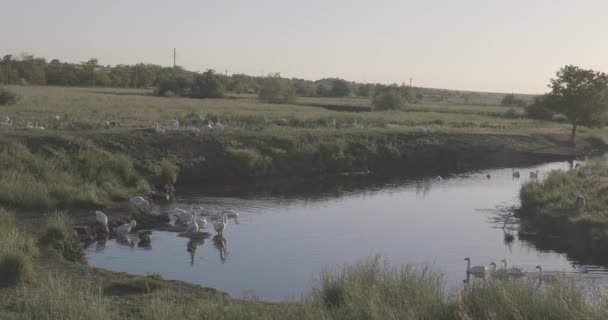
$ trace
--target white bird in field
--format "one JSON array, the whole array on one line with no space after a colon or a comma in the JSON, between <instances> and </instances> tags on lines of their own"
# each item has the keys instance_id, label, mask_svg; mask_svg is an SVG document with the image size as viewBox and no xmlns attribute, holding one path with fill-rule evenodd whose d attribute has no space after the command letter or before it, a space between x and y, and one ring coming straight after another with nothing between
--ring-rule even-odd
<instances>
[{"instance_id":1,"label":"white bird in field","mask_svg":"<svg viewBox=\"0 0 608 320\"><path fill-rule=\"evenodd\" d=\"M199 129L195 127L191 127L190 132L191 135L194 136L198 136L200 133L200 129Z\"/></svg>"},{"instance_id":2,"label":"white bird in field","mask_svg":"<svg viewBox=\"0 0 608 320\"><path fill-rule=\"evenodd\" d=\"M208 120L207 128L210 130L213 130L214 126L214 124L212 120Z\"/></svg>"},{"instance_id":3,"label":"white bird in field","mask_svg":"<svg viewBox=\"0 0 608 320\"><path fill-rule=\"evenodd\" d=\"M215 126L216 126L217 129L222 130L224 129L224 127L221 123L221 120L218 116L218 119Z\"/></svg>"},{"instance_id":4,"label":"white bird in field","mask_svg":"<svg viewBox=\"0 0 608 320\"><path fill-rule=\"evenodd\" d=\"M224 210L224 212L227 216L229 218L238 218L239 216L238 208L234 210Z\"/></svg>"},{"instance_id":5,"label":"white bird in field","mask_svg":"<svg viewBox=\"0 0 608 320\"><path fill-rule=\"evenodd\" d=\"M95 212L96 216L96 221L103 225L104 228L106 232L109 232L108 225L108 218L104 213L100 211L97 211Z\"/></svg>"},{"instance_id":6,"label":"white bird in field","mask_svg":"<svg viewBox=\"0 0 608 320\"><path fill-rule=\"evenodd\" d=\"M467 273L478 274L483 274L487 273L488 269L488 267L486 266L477 266L471 267L471 259L467 257L463 260L467 261L467 267L466 271Z\"/></svg>"},{"instance_id":7,"label":"white bird in field","mask_svg":"<svg viewBox=\"0 0 608 320\"><path fill-rule=\"evenodd\" d=\"M538 179L538 176L539 170L535 170L537 171L531 171L529 174L530 179Z\"/></svg>"},{"instance_id":8,"label":"white bird in field","mask_svg":"<svg viewBox=\"0 0 608 320\"><path fill-rule=\"evenodd\" d=\"M575 204L578 209L580 209L584 207L586 203L584 196L579 194L576 198L575 200Z\"/></svg>"},{"instance_id":9,"label":"white bird in field","mask_svg":"<svg viewBox=\"0 0 608 320\"><path fill-rule=\"evenodd\" d=\"M515 171L515 169L512 169L512 177L518 179L520 178L520 173L519 171Z\"/></svg>"},{"instance_id":10,"label":"white bird in field","mask_svg":"<svg viewBox=\"0 0 608 320\"><path fill-rule=\"evenodd\" d=\"M216 232L217 232L219 236L223 237L223 231L224 231L226 227L228 222L227 216L228 215L224 214L221 222L218 222L214 223L214 228Z\"/></svg>"},{"instance_id":11,"label":"white bird in field","mask_svg":"<svg viewBox=\"0 0 608 320\"><path fill-rule=\"evenodd\" d=\"M191 233L195 233L199 231L199 227L196 221L196 215L193 213L191 213L191 219L187 227L186 232Z\"/></svg>"},{"instance_id":12,"label":"white bird in field","mask_svg":"<svg viewBox=\"0 0 608 320\"><path fill-rule=\"evenodd\" d=\"M165 133L165 129L164 129L160 127L158 122L155 122L155 133L159 134L163 134Z\"/></svg>"},{"instance_id":13,"label":"white bird in field","mask_svg":"<svg viewBox=\"0 0 608 320\"><path fill-rule=\"evenodd\" d=\"M0 116L0 123L10 123L12 122L10 118L11 117L6 116L2 116L1 118Z\"/></svg>"},{"instance_id":14,"label":"white bird in field","mask_svg":"<svg viewBox=\"0 0 608 320\"><path fill-rule=\"evenodd\" d=\"M37 123L39 122L34 122L34 129L41 130L45 130L45 127L42 126Z\"/></svg>"},{"instance_id":15,"label":"white bird in field","mask_svg":"<svg viewBox=\"0 0 608 320\"><path fill-rule=\"evenodd\" d=\"M118 236L126 236L126 234L128 234L132 228L136 226L136 221L134 220L133 219L130 223L124 224L114 229Z\"/></svg>"},{"instance_id":16,"label":"white bird in field","mask_svg":"<svg viewBox=\"0 0 608 320\"><path fill-rule=\"evenodd\" d=\"M130 198L130 203L135 206L139 206L144 205L144 204L149 206L149 201L144 198L140 196L135 196Z\"/></svg>"},{"instance_id":17,"label":"white bird in field","mask_svg":"<svg viewBox=\"0 0 608 320\"><path fill-rule=\"evenodd\" d=\"M34 127L33 123L31 121L27 121L26 126L28 129L33 129Z\"/></svg>"},{"instance_id":18,"label":"white bird in field","mask_svg":"<svg viewBox=\"0 0 608 320\"><path fill-rule=\"evenodd\" d=\"M170 127L172 131L179 131L180 121L176 119L172 119L171 121L170 119Z\"/></svg>"},{"instance_id":19,"label":"white bird in field","mask_svg":"<svg viewBox=\"0 0 608 320\"><path fill-rule=\"evenodd\" d=\"M332 119L330 122L330 127L331 127L335 128L336 126L336 120L337 119L333 118Z\"/></svg>"}]
</instances>

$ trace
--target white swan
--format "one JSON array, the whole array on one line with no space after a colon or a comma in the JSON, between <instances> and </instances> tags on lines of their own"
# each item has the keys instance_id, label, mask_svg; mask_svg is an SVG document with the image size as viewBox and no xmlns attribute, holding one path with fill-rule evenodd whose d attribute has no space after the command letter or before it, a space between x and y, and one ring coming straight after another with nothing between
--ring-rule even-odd
<instances>
[{"instance_id":1,"label":"white swan","mask_svg":"<svg viewBox=\"0 0 608 320\"><path fill-rule=\"evenodd\" d=\"M28 129L33 129L34 127L33 123L31 121L27 121L26 126Z\"/></svg>"},{"instance_id":2,"label":"white swan","mask_svg":"<svg viewBox=\"0 0 608 320\"><path fill-rule=\"evenodd\" d=\"M221 124L221 120L218 116L218 119L215 126L216 126L216 128L220 130L224 130L224 126Z\"/></svg>"},{"instance_id":3,"label":"white swan","mask_svg":"<svg viewBox=\"0 0 608 320\"><path fill-rule=\"evenodd\" d=\"M187 227L186 232L191 233L195 233L199 231L199 227L196 221L196 216L193 212L191 215L191 219Z\"/></svg>"},{"instance_id":4,"label":"white swan","mask_svg":"<svg viewBox=\"0 0 608 320\"><path fill-rule=\"evenodd\" d=\"M171 119L173 120L170 120L170 127L172 131L179 131L180 124L179 120L175 119Z\"/></svg>"},{"instance_id":5,"label":"white swan","mask_svg":"<svg viewBox=\"0 0 608 320\"><path fill-rule=\"evenodd\" d=\"M437 182L442 182L443 180L444 179L440 176L436 176L435 179Z\"/></svg>"},{"instance_id":6,"label":"white swan","mask_svg":"<svg viewBox=\"0 0 608 320\"><path fill-rule=\"evenodd\" d=\"M539 265L538 264L535 268L535 269L539 269L539 280L542 281L546 280L551 281L556 279L556 275L554 274L548 274L544 273L543 268Z\"/></svg>"},{"instance_id":7,"label":"white swan","mask_svg":"<svg viewBox=\"0 0 608 320\"><path fill-rule=\"evenodd\" d=\"M229 218L238 218L239 216L238 208L234 210L224 210L224 212L227 216Z\"/></svg>"},{"instance_id":8,"label":"white swan","mask_svg":"<svg viewBox=\"0 0 608 320\"><path fill-rule=\"evenodd\" d=\"M136 221L134 220L133 219L130 223L124 224L114 229L118 236L123 236L123 237L130 232L131 229L136 226Z\"/></svg>"},{"instance_id":9,"label":"white swan","mask_svg":"<svg viewBox=\"0 0 608 320\"><path fill-rule=\"evenodd\" d=\"M179 208L174 208L169 211L169 215L176 217L177 219L178 220L183 222L191 220L193 211L191 205L190 210L186 210Z\"/></svg>"},{"instance_id":10,"label":"white swan","mask_svg":"<svg viewBox=\"0 0 608 320\"><path fill-rule=\"evenodd\" d=\"M109 231L108 226L108 219L107 215L100 211L97 211L95 212L96 216L96 221L103 225L105 230L108 234Z\"/></svg>"},{"instance_id":11,"label":"white swan","mask_svg":"<svg viewBox=\"0 0 608 320\"><path fill-rule=\"evenodd\" d=\"M149 201L144 198L140 196L135 196L130 198L130 203L135 206L139 206L144 205L144 204L149 206Z\"/></svg>"},{"instance_id":12,"label":"white swan","mask_svg":"<svg viewBox=\"0 0 608 320\"><path fill-rule=\"evenodd\" d=\"M205 229L208 223L206 217L200 217L196 212L195 214L195 218L197 223L199 227L199 229Z\"/></svg>"},{"instance_id":13,"label":"white swan","mask_svg":"<svg viewBox=\"0 0 608 320\"><path fill-rule=\"evenodd\" d=\"M13 123L10 117L6 116L2 116L4 117L0 117L0 126L5 127L12 127L13 125Z\"/></svg>"},{"instance_id":14,"label":"white swan","mask_svg":"<svg viewBox=\"0 0 608 320\"><path fill-rule=\"evenodd\" d=\"M214 124L212 120L208 120L207 128L210 130L213 130L214 128Z\"/></svg>"},{"instance_id":15,"label":"white swan","mask_svg":"<svg viewBox=\"0 0 608 320\"><path fill-rule=\"evenodd\" d=\"M520 173L519 171L515 171L515 169L512 169L512 177L518 179L520 178Z\"/></svg>"},{"instance_id":16,"label":"white swan","mask_svg":"<svg viewBox=\"0 0 608 320\"><path fill-rule=\"evenodd\" d=\"M195 127L191 127L190 131L191 135L196 136L198 136L200 133L200 129L199 129Z\"/></svg>"},{"instance_id":17,"label":"white swan","mask_svg":"<svg viewBox=\"0 0 608 320\"><path fill-rule=\"evenodd\" d=\"M575 204L578 209L580 209L584 207L586 203L584 196L579 194L576 198L575 200Z\"/></svg>"},{"instance_id":18,"label":"white swan","mask_svg":"<svg viewBox=\"0 0 608 320\"><path fill-rule=\"evenodd\" d=\"M35 122L34 123L34 129L41 130L45 130L45 127L41 126L40 127L37 121Z\"/></svg>"},{"instance_id":19,"label":"white swan","mask_svg":"<svg viewBox=\"0 0 608 320\"><path fill-rule=\"evenodd\" d=\"M471 267L471 259L467 257L463 260L467 261L467 270L466 268L467 273L480 274L484 274L488 271L488 267L486 266L477 266Z\"/></svg>"},{"instance_id":20,"label":"white swan","mask_svg":"<svg viewBox=\"0 0 608 320\"><path fill-rule=\"evenodd\" d=\"M164 129L160 127L158 122L155 122L155 133L159 134L163 134L165 133L165 129Z\"/></svg>"},{"instance_id":21,"label":"white swan","mask_svg":"<svg viewBox=\"0 0 608 320\"><path fill-rule=\"evenodd\" d=\"M216 232L217 232L219 236L223 237L223 231L224 231L226 227L228 222L227 216L228 215L224 214L221 222L218 222L214 223L214 228Z\"/></svg>"},{"instance_id":22,"label":"white swan","mask_svg":"<svg viewBox=\"0 0 608 320\"><path fill-rule=\"evenodd\" d=\"M505 272L510 275L523 275L523 270L520 268L513 267L509 268L509 264L507 259L502 259L501 261L503 264Z\"/></svg>"}]
</instances>

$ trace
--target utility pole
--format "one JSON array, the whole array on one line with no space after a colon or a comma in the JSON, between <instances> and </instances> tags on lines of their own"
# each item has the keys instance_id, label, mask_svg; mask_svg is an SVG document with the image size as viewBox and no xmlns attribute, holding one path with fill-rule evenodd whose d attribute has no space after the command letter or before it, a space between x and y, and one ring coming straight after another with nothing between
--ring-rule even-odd
<instances>
[{"instance_id":1,"label":"utility pole","mask_svg":"<svg viewBox=\"0 0 608 320\"><path fill-rule=\"evenodd\" d=\"M225 71L225 75L228 76L228 70L226 67Z\"/></svg>"},{"instance_id":2,"label":"utility pole","mask_svg":"<svg viewBox=\"0 0 608 320\"><path fill-rule=\"evenodd\" d=\"M412 77L410 77L410 85L408 86L412 87Z\"/></svg>"},{"instance_id":3,"label":"utility pole","mask_svg":"<svg viewBox=\"0 0 608 320\"><path fill-rule=\"evenodd\" d=\"M173 59L174 57L173 61L174 59L173 67L176 68L176 48L174 48L174 54Z\"/></svg>"}]
</instances>

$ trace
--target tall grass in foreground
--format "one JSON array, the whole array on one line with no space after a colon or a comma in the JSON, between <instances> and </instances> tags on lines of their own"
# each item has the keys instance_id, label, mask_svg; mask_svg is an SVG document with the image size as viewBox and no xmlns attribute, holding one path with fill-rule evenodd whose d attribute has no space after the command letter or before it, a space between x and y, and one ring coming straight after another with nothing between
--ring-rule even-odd
<instances>
[{"instance_id":1,"label":"tall grass in foreground","mask_svg":"<svg viewBox=\"0 0 608 320\"><path fill-rule=\"evenodd\" d=\"M108 299L101 296L101 292L97 290L95 286L88 282L72 282L66 276L51 275L39 286L22 287L18 290L16 298L17 309L20 314L19 319L54 319L71 320L90 319L92 320L115 319L119 318L115 308L110 307Z\"/></svg>"},{"instance_id":2,"label":"tall grass in foreground","mask_svg":"<svg viewBox=\"0 0 608 320\"><path fill-rule=\"evenodd\" d=\"M273 304L256 301L241 301L218 296L204 299L167 288L161 288L150 293L140 293L112 298L103 296L103 291L87 279L76 282L59 275L51 275L36 285L19 287L10 311L19 319L121 319L126 316L144 319L356 319L577 319L608 319L608 309L605 304L593 304L586 301L582 290L571 283L560 281L539 285L535 279L522 280L475 282L447 297L443 295L445 291L441 275L428 269L418 269L408 266L395 266L383 263L376 257L353 265L322 273L313 292L300 300Z\"/></svg>"},{"instance_id":3,"label":"tall grass in foreground","mask_svg":"<svg viewBox=\"0 0 608 320\"><path fill-rule=\"evenodd\" d=\"M33 273L33 259L38 251L32 238L23 231L18 228L13 214L0 207L0 287L11 286L29 280Z\"/></svg>"},{"instance_id":4,"label":"tall grass in foreground","mask_svg":"<svg viewBox=\"0 0 608 320\"><path fill-rule=\"evenodd\" d=\"M603 305L593 305L585 301L585 296L580 289L573 283L559 278L552 283L541 286L536 279L519 279L508 281L493 281L474 283L464 289L456 300L454 310L454 317L460 319L590 319L608 319L608 309Z\"/></svg>"}]
</instances>

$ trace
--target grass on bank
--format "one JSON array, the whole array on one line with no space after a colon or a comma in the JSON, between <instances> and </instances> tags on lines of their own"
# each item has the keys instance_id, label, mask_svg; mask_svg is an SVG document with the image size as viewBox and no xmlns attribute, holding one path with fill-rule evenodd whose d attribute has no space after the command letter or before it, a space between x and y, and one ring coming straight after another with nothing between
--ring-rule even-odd
<instances>
[{"instance_id":1,"label":"grass on bank","mask_svg":"<svg viewBox=\"0 0 608 320\"><path fill-rule=\"evenodd\" d=\"M37 249L32 237L19 228L12 213L0 207L0 287L15 285L31 279L33 272L33 260L37 253Z\"/></svg>"},{"instance_id":2,"label":"grass on bank","mask_svg":"<svg viewBox=\"0 0 608 320\"><path fill-rule=\"evenodd\" d=\"M574 223L582 223L594 225L608 225L608 166L603 162L593 162L579 168L566 171L553 171L548 173L545 178L537 181L530 181L524 184L520 191L521 206L520 214L525 217L544 219L551 218L562 219ZM576 206L576 198L580 195L584 197L585 203L583 207Z\"/></svg>"}]
</instances>

